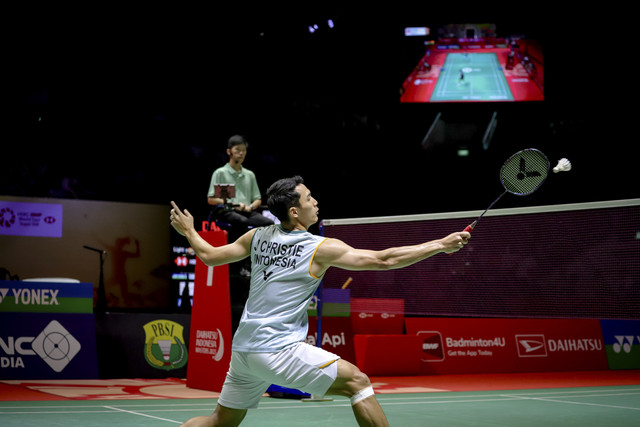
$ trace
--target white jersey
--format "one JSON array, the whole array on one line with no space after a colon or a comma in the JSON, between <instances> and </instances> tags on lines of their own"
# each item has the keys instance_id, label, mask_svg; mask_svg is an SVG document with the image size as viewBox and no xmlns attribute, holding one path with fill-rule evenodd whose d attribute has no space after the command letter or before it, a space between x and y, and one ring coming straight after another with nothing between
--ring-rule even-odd
<instances>
[{"instance_id":1,"label":"white jersey","mask_svg":"<svg viewBox=\"0 0 640 427\"><path fill-rule=\"evenodd\" d=\"M306 340L308 329L308 319L307 310L310 302L321 280L311 274L310 267L317 248L326 238L303 231L287 231L279 225L257 228L251 243L251 255L252 269L249 295L237 330L233 340L233 350L243 352L275 352L294 343Z\"/></svg>"}]
</instances>

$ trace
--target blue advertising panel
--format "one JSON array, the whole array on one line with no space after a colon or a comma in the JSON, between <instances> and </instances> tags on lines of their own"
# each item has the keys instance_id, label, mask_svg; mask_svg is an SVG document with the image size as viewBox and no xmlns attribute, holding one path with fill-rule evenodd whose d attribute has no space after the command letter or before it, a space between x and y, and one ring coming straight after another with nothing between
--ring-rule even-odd
<instances>
[{"instance_id":1,"label":"blue advertising panel","mask_svg":"<svg viewBox=\"0 0 640 427\"><path fill-rule=\"evenodd\" d=\"M27 282L14 281L0 281L0 379L83 379L98 378L95 324L93 312L93 285L88 283Z\"/></svg>"},{"instance_id":2,"label":"blue advertising panel","mask_svg":"<svg viewBox=\"0 0 640 427\"><path fill-rule=\"evenodd\" d=\"M92 379L98 377L94 319L93 314L0 313L0 379Z\"/></svg>"},{"instance_id":3,"label":"blue advertising panel","mask_svg":"<svg viewBox=\"0 0 640 427\"><path fill-rule=\"evenodd\" d=\"M640 369L640 320L601 320L601 326L609 368L613 370L616 369Z\"/></svg>"}]
</instances>

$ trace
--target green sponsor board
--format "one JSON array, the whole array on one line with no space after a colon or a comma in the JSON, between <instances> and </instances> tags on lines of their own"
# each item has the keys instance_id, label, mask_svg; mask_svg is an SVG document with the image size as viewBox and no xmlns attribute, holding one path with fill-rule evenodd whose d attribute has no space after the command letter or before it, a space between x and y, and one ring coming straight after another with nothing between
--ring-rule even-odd
<instances>
[{"instance_id":1,"label":"green sponsor board","mask_svg":"<svg viewBox=\"0 0 640 427\"><path fill-rule=\"evenodd\" d=\"M93 285L89 283L65 283L43 282L0 281L0 312L29 313L93 313Z\"/></svg>"},{"instance_id":2,"label":"green sponsor board","mask_svg":"<svg viewBox=\"0 0 640 427\"><path fill-rule=\"evenodd\" d=\"M324 303L323 305L322 312L323 316L330 317L350 317L350 303Z\"/></svg>"},{"instance_id":3,"label":"green sponsor board","mask_svg":"<svg viewBox=\"0 0 640 427\"><path fill-rule=\"evenodd\" d=\"M610 369L640 369L640 345L637 344L632 346L627 350L622 350L618 348L618 346L611 345L605 346L607 358ZM639 337L635 337L636 341Z\"/></svg>"}]
</instances>

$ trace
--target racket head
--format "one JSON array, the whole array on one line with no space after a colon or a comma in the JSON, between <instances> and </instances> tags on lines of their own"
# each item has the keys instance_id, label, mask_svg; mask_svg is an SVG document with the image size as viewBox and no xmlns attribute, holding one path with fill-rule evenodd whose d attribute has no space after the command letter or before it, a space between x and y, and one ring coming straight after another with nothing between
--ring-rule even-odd
<instances>
[{"instance_id":1,"label":"racket head","mask_svg":"<svg viewBox=\"0 0 640 427\"><path fill-rule=\"evenodd\" d=\"M503 186L507 192L520 196L531 194L541 186L547 178L550 167L549 161L546 155L537 149L529 148L520 151L511 156L502 166L500 172L500 178Z\"/></svg>"}]
</instances>

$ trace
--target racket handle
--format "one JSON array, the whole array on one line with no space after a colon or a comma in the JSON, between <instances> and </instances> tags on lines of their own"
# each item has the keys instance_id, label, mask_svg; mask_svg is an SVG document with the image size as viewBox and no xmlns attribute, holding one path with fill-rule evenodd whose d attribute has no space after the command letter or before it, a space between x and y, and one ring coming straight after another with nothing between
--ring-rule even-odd
<instances>
[{"instance_id":1,"label":"racket handle","mask_svg":"<svg viewBox=\"0 0 640 427\"><path fill-rule=\"evenodd\" d=\"M466 232L472 233L470 232L472 232L474 228L477 223L477 220L471 224L467 226L464 230ZM453 253L449 253L448 255L453 255Z\"/></svg>"},{"instance_id":2,"label":"racket handle","mask_svg":"<svg viewBox=\"0 0 640 427\"><path fill-rule=\"evenodd\" d=\"M465 228L464 231L471 233L477 224L478 221L476 220Z\"/></svg>"}]
</instances>

